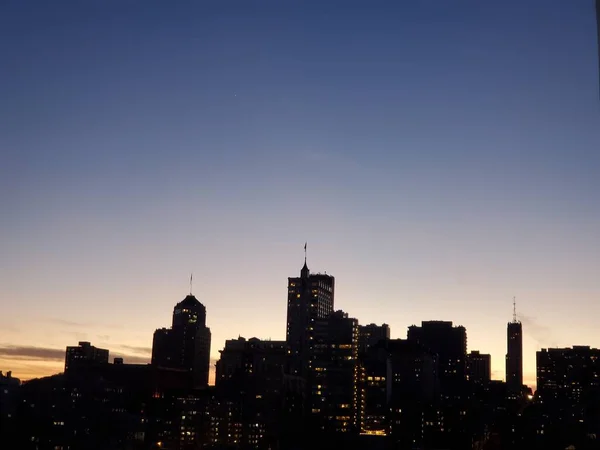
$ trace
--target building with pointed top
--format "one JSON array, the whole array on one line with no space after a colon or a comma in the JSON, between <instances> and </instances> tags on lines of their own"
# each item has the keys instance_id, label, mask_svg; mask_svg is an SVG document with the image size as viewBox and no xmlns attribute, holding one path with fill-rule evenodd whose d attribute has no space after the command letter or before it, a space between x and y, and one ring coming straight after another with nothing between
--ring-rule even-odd
<instances>
[{"instance_id":1,"label":"building with pointed top","mask_svg":"<svg viewBox=\"0 0 600 450\"><path fill-rule=\"evenodd\" d=\"M512 393L517 393L521 392L523 384L523 368L522 355L523 351L522 338L522 326L521 322L517 320L515 305L513 301L513 320L507 324L507 349L505 369L506 369L506 379L507 389Z\"/></svg>"},{"instance_id":2,"label":"building with pointed top","mask_svg":"<svg viewBox=\"0 0 600 450\"><path fill-rule=\"evenodd\" d=\"M194 384L199 387L208 385L209 373L211 334L210 330L206 325L206 308L191 293L174 306L172 321L172 327L157 329L154 334L152 352L152 364L160 367L182 369L193 372Z\"/></svg>"},{"instance_id":3,"label":"building with pointed top","mask_svg":"<svg viewBox=\"0 0 600 450\"><path fill-rule=\"evenodd\" d=\"M334 277L326 274L311 274L305 259L304 265L301 270L300 277L288 278L287 322L286 333L286 340L288 355L288 372L292 375L299 376L307 379L312 364L315 321L327 318L334 310L334 303L335 281Z\"/></svg>"}]
</instances>

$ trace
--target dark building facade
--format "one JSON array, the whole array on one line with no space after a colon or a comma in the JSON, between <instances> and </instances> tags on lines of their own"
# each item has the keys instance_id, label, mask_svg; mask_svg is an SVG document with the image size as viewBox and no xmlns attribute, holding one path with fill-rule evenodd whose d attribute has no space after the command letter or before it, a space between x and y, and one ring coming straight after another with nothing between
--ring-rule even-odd
<instances>
[{"instance_id":1,"label":"dark building facade","mask_svg":"<svg viewBox=\"0 0 600 450\"><path fill-rule=\"evenodd\" d=\"M288 278L287 322L286 333L286 341L289 352L288 370L291 375L300 376L307 379L311 365L313 348L315 322L320 319L326 319L334 310L334 303L335 281L334 277L326 274L311 274L305 261L300 278Z\"/></svg>"},{"instance_id":2,"label":"dark building facade","mask_svg":"<svg viewBox=\"0 0 600 450\"><path fill-rule=\"evenodd\" d=\"M211 335L210 329L206 325L206 307L190 294L174 307L171 329L164 328L156 330L153 337L152 358L152 364L161 367L187 370L193 373L196 387L204 387L208 385L209 375Z\"/></svg>"},{"instance_id":3,"label":"dark building facade","mask_svg":"<svg viewBox=\"0 0 600 450\"><path fill-rule=\"evenodd\" d=\"M360 390L364 400L360 416L360 434L365 435L384 437L397 448L423 448L425 441L427 419L433 408L438 386L437 373L437 355L416 342L398 339L380 341L368 349L362 360Z\"/></svg>"},{"instance_id":4,"label":"dark building facade","mask_svg":"<svg viewBox=\"0 0 600 450\"><path fill-rule=\"evenodd\" d=\"M485 384L490 382L491 378L491 354L483 354L478 351L471 351L467 356L466 374L469 381L480 384Z\"/></svg>"},{"instance_id":5,"label":"dark building facade","mask_svg":"<svg viewBox=\"0 0 600 450\"><path fill-rule=\"evenodd\" d=\"M317 319L314 323L314 351L311 365L310 388L311 414L314 421L323 431L337 433L349 433L357 430L359 417L360 401L358 394L358 319L349 318L347 313L336 311L325 319Z\"/></svg>"},{"instance_id":6,"label":"dark building facade","mask_svg":"<svg viewBox=\"0 0 600 450\"><path fill-rule=\"evenodd\" d=\"M246 373L250 375L260 374L262 378L268 381L270 376L276 377L276 383L281 383L282 379L286 356L286 341L280 341L262 340L255 338L251 338L247 340L240 336L238 339L227 340L224 349L220 351L220 358L216 365L216 377L215 382L217 387L241 373Z\"/></svg>"},{"instance_id":7,"label":"dark building facade","mask_svg":"<svg viewBox=\"0 0 600 450\"><path fill-rule=\"evenodd\" d=\"M389 412L389 424L388 431L394 443L402 448L417 448L426 446L427 433L432 434L428 426L435 429L438 424L429 421L438 389L438 376L437 355L433 352L415 341L397 339L389 341L388 380Z\"/></svg>"},{"instance_id":8,"label":"dark building facade","mask_svg":"<svg viewBox=\"0 0 600 450\"><path fill-rule=\"evenodd\" d=\"M522 338L522 324L514 318L512 322L508 323L507 328L507 343L506 366L506 379L507 387L510 392L517 393L522 390L523 382L523 366L522 355L523 351Z\"/></svg>"},{"instance_id":9,"label":"dark building facade","mask_svg":"<svg viewBox=\"0 0 600 450\"><path fill-rule=\"evenodd\" d=\"M226 445L257 449L274 447L277 443L283 423L284 389L284 370L286 359L286 341L273 341L254 338L247 340L241 337L234 340L228 340L216 365L216 388L219 400L219 407L215 412L211 426L211 434L216 445Z\"/></svg>"},{"instance_id":10,"label":"dark building facade","mask_svg":"<svg viewBox=\"0 0 600 450\"><path fill-rule=\"evenodd\" d=\"M19 396L21 383L19 379L12 377L12 372L10 371L5 375L0 370L0 442L9 442L14 439L13 434L19 433L15 427L17 407L20 405Z\"/></svg>"},{"instance_id":11,"label":"dark building facade","mask_svg":"<svg viewBox=\"0 0 600 450\"><path fill-rule=\"evenodd\" d=\"M149 365L109 364L77 364L64 374L28 381L22 385L15 427L20 430L10 448L29 449L119 449L156 448L160 441L161 447L174 449L195 448L197 433L180 422L183 415L177 408L177 398L192 390L191 373L182 370L166 369ZM194 447L184 445L194 440Z\"/></svg>"},{"instance_id":12,"label":"dark building facade","mask_svg":"<svg viewBox=\"0 0 600 450\"><path fill-rule=\"evenodd\" d=\"M529 432L538 448L567 448L572 445L576 448L598 448L597 438L600 434L600 350L586 346L575 346L571 348L555 348L543 349L536 353L537 373L537 388L535 396L536 401L529 427Z\"/></svg>"},{"instance_id":13,"label":"dark building facade","mask_svg":"<svg viewBox=\"0 0 600 450\"><path fill-rule=\"evenodd\" d=\"M419 343L426 348L432 351L438 355L438 363L439 377L442 389L450 387L460 383L466 379L466 362L467 340L466 329L462 326L453 326L453 323L448 321L423 321L420 327L414 325L409 327L408 332L408 340Z\"/></svg>"},{"instance_id":14,"label":"dark building facade","mask_svg":"<svg viewBox=\"0 0 600 450\"><path fill-rule=\"evenodd\" d=\"M598 391L600 387L600 349L591 348L587 346L575 346L571 348L555 348L543 349L536 353L537 373L537 390L536 394L543 402L559 402L563 404L575 405L581 403L585 398Z\"/></svg>"},{"instance_id":15,"label":"dark building facade","mask_svg":"<svg viewBox=\"0 0 600 450\"><path fill-rule=\"evenodd\" d=\"M390 327L386 324L379 325L373 324L368 324L370 325L359 326L359 355L365 354L369 347L374 345L383 340L390 339Z\"/></svg>"},{"instance_id":16,"label":"dark building facade","mask_svg":"<svg viewBox=\"0 0 600 450\"><path fill-rule=\"evenodd\" d=\"M81 341L78 346L69 346L66 348L65 361L65 372L67 372L76 366L84 364L108 364L109 358L109 350L99 348L92 346L90 342Z\"/></svg>"},{"instance_id":17,"label":"dark building facade","mask_svg":"<svg viewBox=\"0 0 600 450\"><path fill-rule=\"evenodd\" d=\"M368 347L364 353L359 353L360 361L360 374L359 397L361 399L359 421L361 435L384 436L388 435L389 400L388 393L388 384L389 356L390 358L388 341L385 340Z\"/></svg>"}]
</instances>

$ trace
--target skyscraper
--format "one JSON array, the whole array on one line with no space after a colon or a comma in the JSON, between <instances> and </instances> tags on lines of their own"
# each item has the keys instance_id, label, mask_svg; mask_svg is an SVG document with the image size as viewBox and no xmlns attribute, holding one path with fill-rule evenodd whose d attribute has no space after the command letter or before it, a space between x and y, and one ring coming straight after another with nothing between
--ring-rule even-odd
<instances>
[{"instance_id":1,"label":"skyscraper","mask_svg":"<svg viewBox=\"0 0 600 450\"><path fill-rule=\"evenodd\" d=\"M513 320L507 326L507 343L506 366L506 379L507 387L510 392L517 393L522 390L523 380L522 347L522 326L521 322L517 320L516 311L516 305L513 299Z\"/></svg>"},{"instance_id":2,"label":"skyscraper","mask_svg":"<svg viewBox=\"0 0 600 450\"><path fill-rule=\"evenodd\" d=\"M216 367L216 387L220 400L211 421L213 443L224 445L239 446L246 448L262 449L274 447L282 424L282 413L284 378L283 370L286 358L286 345L284 341L268 341L252 338L248 340L241 337L234 340L227 340Z\"/></svg>"},{"instance_id":3,"label":"skyscraper","mask_svg":"<svg viewBox=\"0 0 600 450\"><path fill-rule=\"evenodd\" d=\"M210 330L206 325L206 308L190 293L185 299L175 305L173 313L172 325L170 329L162 328L155 331L154 335L152 353L152 364L163 367L188 370L192 372L196 386L208 386L211 336Z\"/></svg>"},{"instance_id":4,"label":"skyscraper","mask_svg":"<svg viewBox=\"0 0 600 450\"><path fill-rule=\"evenodd\" d=\"M462 381L466 380L466 360L467 342L466 329L462 326L453 326L453 322L441 321L423 321L420 327L414 325L409 327L408 334L408 340L416 342L429 349L438 355L439 378L442 389L455 387Z\"/></svg>"},{"instance_id":5,"label":"skyscraper","mask_svg":"<svg viewBox=\"0 0 600 450\"><path fill-rule=\"evenodd\" d=\"M307 266L306 255L300 278L288 278L287 324L286 335L286 341L288 349L288 369L290 374L307 378L312 359L315 321L319 319L325 319L333 312L334 304L334 289L335 281L334 277L326 274L311 274Z\"/></svg>"},{"instance_id":6,"label":"skyscraper","mask_svg":"<svg viewBox=\"0 0 600 450\"><path fill-rule=\"evenodd\" d=\"M586 346L574 346L570 348L556 348L542 349L536 353L537 381L537 390L536 394L543 402L553 404L559 403L566 407L575 405L590 400L593 396L597 401L600 390L600 350Z\"/></svg>"},{"instance_id":7,"label":"skyscraper","mask_svg":"<svg viewBox=\"0 0 600 450\"><path fill-rule=\"evenodd\" d=\"M319 319L314 322L314 350L311 366L310 386L311 412L316 419L322 430L345 433L356 431L358 427L359 414L358 377L358 319L349 318L347 313L336 311L326 319Z\"/></svg>"},{"instance_id":8,"label":"skyscraper","mask_svg":"<svg viewBox=\"0 0 600 450\"><path fill-rule=\"evenodd\" d=\"M490 382L491 378L491 355L487 354L483 354L478 351L471 351L467 356L467 362L466 371L468 380L480 384L485 384Z\"/></svg>"},{"instance_id":9,"label":"skyscraper","mask_svg":"<svg viewBox=\"0 0 600 450\"><path fill-rule=\"evenodd\" d=\"M390 329L387 324L377 325L372 323L372 324L361 326L359 324L359 354L365 354L370 347L377 344L382 340L390 339Z\"/></svg>"}]
</instances>

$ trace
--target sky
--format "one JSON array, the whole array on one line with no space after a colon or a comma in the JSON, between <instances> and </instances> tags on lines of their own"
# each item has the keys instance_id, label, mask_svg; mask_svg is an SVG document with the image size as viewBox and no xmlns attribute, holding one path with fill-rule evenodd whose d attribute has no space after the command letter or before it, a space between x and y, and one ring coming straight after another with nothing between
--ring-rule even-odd
<instances>
[{"instance_id":1,"label":"sky","mask_svg":"<svg viewBox=\"0 0 600 450\"><path fill-rule=\"evenodd\" d=\"M493 379L503 379L507 321L511 321L513 295L524 332L524 379L535 384L535 352L540 348L577 345L600 346L600 176L600 115L597 38L593 0L417 1L178 1L40 1L4 0L0 8L0 369L24 379L57 373L63 369L65 347L86 339L131 363L148 362L154 329L170 325L173 306L188 294L190 272L194 275L193 293L207 308L207 323L212 331L212 357L217 359L226 339L241 337L285 339L287 277L299 276L307 240L309 268L336 276L335 306L363 323L389 323L393 338L405 338L408 326L426 320L450 320L467 328L468 349L491 353Z\"/></svg>"}]
</instances>

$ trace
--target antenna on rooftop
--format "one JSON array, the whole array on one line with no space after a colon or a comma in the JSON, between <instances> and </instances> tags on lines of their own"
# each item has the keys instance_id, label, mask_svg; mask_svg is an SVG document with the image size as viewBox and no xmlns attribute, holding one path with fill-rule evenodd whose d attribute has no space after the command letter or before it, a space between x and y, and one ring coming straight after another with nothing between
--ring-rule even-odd
<instances>
[{"instance_id":1,"label":"antenna on rooftop","mask_svg":"<svg viewBox=\"0 0 600 450\"><path fill-rule=\"evenodd\" d=\"M517 322L516 307L516 297L513 297L513 323L515 323Z\"/></svg>"}]
</instances>

